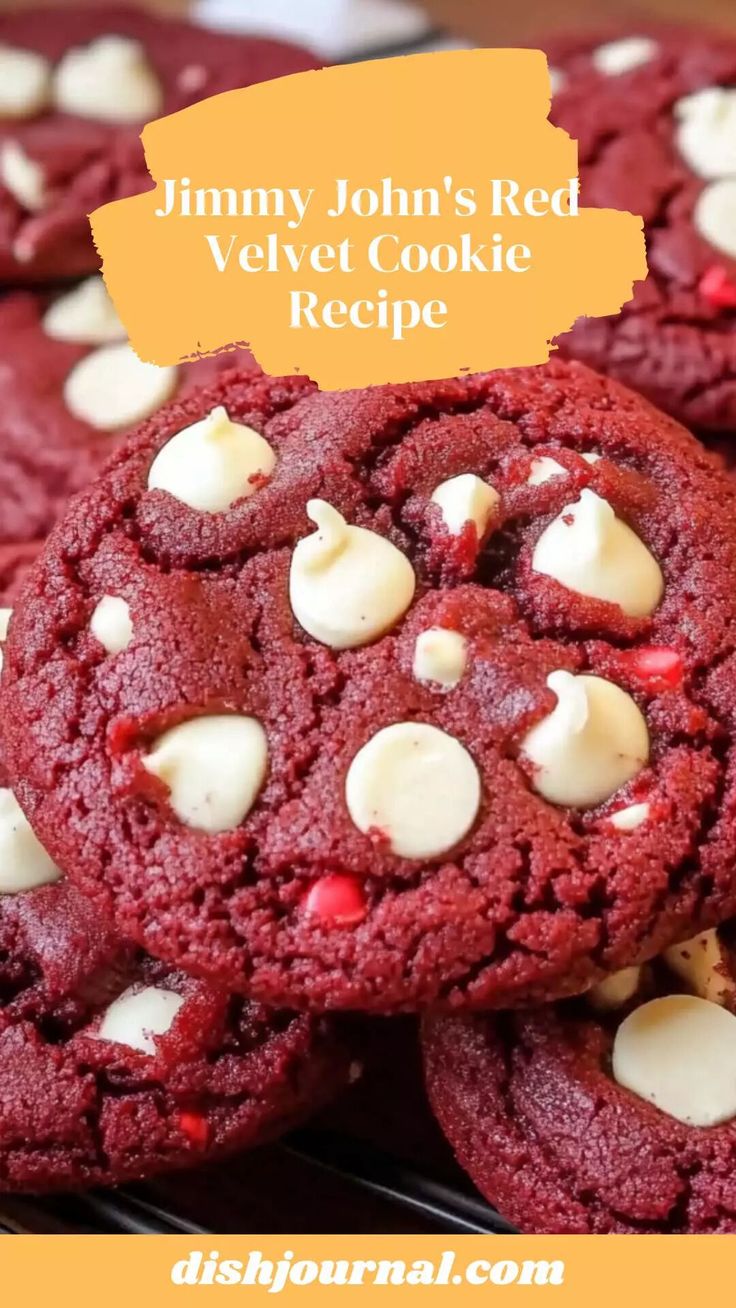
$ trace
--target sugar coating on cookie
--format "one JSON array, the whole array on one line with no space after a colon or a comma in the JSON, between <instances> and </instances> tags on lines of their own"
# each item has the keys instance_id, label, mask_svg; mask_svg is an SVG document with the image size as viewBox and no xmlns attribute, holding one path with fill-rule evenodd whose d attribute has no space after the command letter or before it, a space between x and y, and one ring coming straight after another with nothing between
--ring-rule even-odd
<instances>
[{"instance_id":1,"label":"sugar coating on cookie","mask_svg":"<svg viewBox=\"0 0 736 1308\"><path fill-rule=\"evenodd\" d=\"M577 502L565 506L557 517L545 528L535 546L532 561L533 570L550 577L576 593L617 605L628 615L638 617L650 615L661 600L664 584L660 565L646 546L627 524L617 517L612 506L591 490L584 489Z\"/></svg>"},{"instance_id":2,"label":"sugar coating on cookie","mask_svg":"<svg viewBox=\"0 0 736 1308\"><path fill-rule=\"evenodd\" d=\"M252 716L232 715L207 715L192 719L168 730L154 742L149 752L142 757L143 768L168 786L170 805L179 820L186 825L211 834L234 829L244 820L251 808L263 783L268 765L268 744L262 725Z\"/></svg>"},{"instance_id":3,"label":"sugar coating on cookie","mask_svg":"<svg viewBox=\"0 0 736 1308\"><path fill-rule=\"evenodd\" d=\"M144 1054L155 1055L157 1048L155 1038L168 1032L184 1002L183 997L175 992L161 987L150 986L140 989L133 987L119 995L106 1010L95 1033L96 1038L123 1044Z\"/></svg>"},{"instance_id":4,"label":"sugar coating on cookie","mask_svg":"<svg viewBox=\"0 0 736 1308\"><path fill-rule=\"evenodd\" d=\"M316 640L335 649L353 648L371 642L397 623L411 603L415 588L415 575L410 561L385 537L364 528L349 524L334 506L322 500L310 500L306 507L307 514L318 530L300 541L293 551L289 579L289 597L294 616L303 629Z\"/></svg>"},{"instance_id":5,"label":"sugar coating on cookie","mask_svg":"<svg viewBox=\"0 0 736 1308\"><path fill-rule=\"evenodd\" d=\"M173 395L177 382L178 375L176 367L162 367L141 361L127 342L102 345L85 357L71 370L64 387L64 400L73 415L99 431L114 432L147 418Z\"/></svg>"},{"instance_id":6,"label":"sugar coating on cookie","mask_svg":"<svg viewBox=\"0 0 736 1308\"><path fill-rule=\"evenodd\" d=\"M365 834L373 833L387 841L396 856L409 859L436 858L454 847L467 834L477 815L481 798L480 778L474 761L459 741L430 724L405 722L383 728L364 745L350 765L345 786L347 806L354 824Z\"/></svg>"},{"instance_id":7,"label":"sugar coating on cookie","mask_svg":"<svg viewBox=\"0 0 736 1308\"><path fill-rule=\"evenodd\" d=\"M98 345L122 341L126 338L125 329L118 316L101 275L95 275L86 279L70 290L63 293L52 302L43 317L43 330L53 339L81 344Z\"/></svg>"},{"instance_id":8,"label":"sugar coating on cookie","mask_svg":"<svg viewBox=\"0 0 736 1308\"><path fill-rule=\"evenodd\" d=\"M99 37L86 47L68 50L56 67L53 79L53 95L55 107L65 113L117 123L146 122L160 113L164 101L160 83L149 63L141 42L112 34Z\"/></svg>"},{"instance_id":9,"label":"sugar coating on cookie","mask_svg":"<svg viewBox=\"0 0 736 1308\"><path fill-rule=\"evenodd\" d=\"M90 631L103 646L108 654L117 654L126 650L133 637L134 631L128 603L120 596L104 595L97 604L90 619Z\"/></svg>"},{"instance_id":10,"label":"sugar coating on cookie","mask_svg":"<svg viewBox=\"0 0 736 1308\"><path fill-rule=\"evenodd\" d=\"M14 894L56 881L62 874L38 840L12 791L4 786L0 791L0 895Z\"/></svg>"},{"instance_id":11,"label":"sugar coating on cookie","mask_svg":"<svg viewBox=\"0 0 736 1308\"><path fill-rule=\"evenodd\" d=\"M232 422L224 406L216 406L205 418L181 430L157 454L150 468L147 487L152 490L163 490L191 508L208 513L224 512L238 500L246 498L255 493L262 481L271 475L276 463L276 453L266 440L250 426Z\"/></svg>"},{"instance_id":12,"label":"sugar coating on cookie","mask_svg":"<svg viewBox=\"0 0 736 1308\"><path fill-rule=\"evenodd\" d=\"M498 492L494 487L476 475L468 473L446 480L434 489L431 499L440 509L445 526L452 535L459 535L463 530L467 522L472 523L479 538L483 537L500 499Z\"/></svg>"},{"instance_id":13,"label":"sugar coating on cookie","mask_svg":"<svg viewBox=\"0 0 736 1308\"><path fill-rule=\"evenodd\" d=\"M632 697L614 684L602 678L583 675L575 676L562 669L548 675L547 684L557 697L557 703L551 714L535 725L522 741L521 754L533 764L532 785L550 803L582 808L593 807L603 802L642 771L649 758L649 736L646 720Z\"/></svg>"}]
</instances>

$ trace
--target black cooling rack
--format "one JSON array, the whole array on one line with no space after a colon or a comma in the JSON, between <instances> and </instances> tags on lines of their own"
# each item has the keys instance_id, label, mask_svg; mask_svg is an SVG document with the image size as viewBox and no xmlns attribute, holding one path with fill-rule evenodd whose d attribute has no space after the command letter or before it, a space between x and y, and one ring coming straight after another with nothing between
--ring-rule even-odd
<instances>
[{"instance_id":1,"label":"black cooling rack","mask_svg":"<svg viewBox=\"0 0 736 1308\"><path fill-rule=\"evenodd\" d=\"M160 1181L114 1190L48 1198L4 1197L0 1205L0 1232L8 1234L189 1234L200 1237L209 1233L289 1234L331 1231L335 1233L370 1232L392 1234L476 1234L511 1233L514 1229L486 1204L457 1184L437 1179L376 1148L336 1133L309 1130L296 1133L277 1145L218 1167L176 1175Z\"/></svg>"},{"instance_id":2,"label":"black cooling rack","mask_svg":"<svg viewBox=\"0 0 736 1308\"><path fill-rule=\"evenodd\" d=\"M276 1143L194 1171L181 1172L136 1185L47 1198L0 1196L0 1230L9 1233L174 1233L201 1236L211 1233L287 1235L321 1233L438 1234L509 1233L514 1229L480 1198L456 1164L431 1114L425 1098L415 1022L407 1019L362 1021L353 1035L365 1068L363 1078L307 1126Z\"/></svg>"}]
</instances>

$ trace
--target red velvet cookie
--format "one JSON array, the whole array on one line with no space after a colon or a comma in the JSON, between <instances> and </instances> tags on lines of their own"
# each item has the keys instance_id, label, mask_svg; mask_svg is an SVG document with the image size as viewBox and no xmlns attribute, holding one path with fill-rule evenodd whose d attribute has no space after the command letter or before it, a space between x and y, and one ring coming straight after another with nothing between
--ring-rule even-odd
<instances>
[{"instance_id":1,"label":"red velvet cookie","mask_svg":"<svg viewBox=\"0 0 736 1308\"><path fill-rule=\"evenodd\" d=\"M695 440L639 397L573 363L356 392L321 393L304 378L231 377L156 414L73 504L29 575L11 625L1 699L13 786L36 829L64 871L150 953L275 1006L400 1009L504 1006L568 994L732 913L736 905L733 742L736 677L736 535L733 487Z\"/></svg>"},{"instance_id":2,"label":"red velvet cookie","mask_svg":"<svg viewBox=\"0 0 736 1308\"><path fill-rule=\"evenodd\" d=\"M52 1190L137 1179L259 1143L274 1137L326 1103L351 1078L349 1054L326 1019L267 1010L151 960L121 951L106 954L104 935L94 924L92 907L72 888L63 883L0 900L0 1053L3 1063L3 1093L0 1108L0 1190ZM73 981L73 987L58 997L57 988Z\"/></svg>"},{"instance_id":3,"label":"red velvet cookie","mask_svg":"<svg viewBox=\"0 0 736 1308\"><path fill-rule=\"evenodd\" d=\"M431 1104L460 1162L487 1199L526 1233L736 1233L736 1028L733 953L711 932L672 950L642 975L630 968L581 999L523 1014L429 1017L424 1024L425 1073Z\"/></svg>"},{"instance_id":4,"label":"red velvet cookie","mask_svg":"<svg viewBox=\"0 0 736 1308\"><path fill-rule=\"evenodd\" d=\"M256 366L247 350L225 353L171 369L159 369L140 363L132 353L100 277L96 276L54 298L16 291L0 302L0 462L4 471L0 487L0 543L40 540L47 534L72 493L88 483L116 447L125 429L175 395L184 395L196 385L206 384L237 359L240 367Z\"/></svg>"},{"instance_id":5,"label":"red velvet cookie","mask_svg":"<svg viewBox=\"0 0 736 1308\"><path fill-rule=\"evenodd\" d=\"M334 1027L322 1019L269 1011L155 962L119 939L91 903L59 875L17 806L0 761L0 1051L4 1086L0 1099L0 1190L51 1190L136 1179L258 1143L275 1136L327 1102L354 1075L348 1052Z\"/></svg>"},{"instance_id":6,"label":"red velvet cookie","mask_svg":"<svg viewBox=\"0 0 736 1308\"><path fill-rule=\"evenodd\" d=\"M634 297L614 318L581 320L558 342L561 350L633 386L680 420L711 432L736 430L736 148L736 41L732 36L700 29L663 28L602 37L584 36L547 42L554 90L551 118L578 140L583 204L619 208L644 216L650 276L636 285Z\"/></svg>"},{"instance_id":7,"label":"red velvet cookie","mask_svg":"<svg viewBox=\"0 0 736 1308\"><path fill-rule=\"evenodd\" d=\"M279 41L214 33L191 25L120 7L94 9L65 6L63 11L34 10L0 16L0 281L26 282L78 276L98 267L87 215L102 204L150 188L139 137L145 123L219 93L319 66L308 52Z\"/></svg>"}]
</instances>

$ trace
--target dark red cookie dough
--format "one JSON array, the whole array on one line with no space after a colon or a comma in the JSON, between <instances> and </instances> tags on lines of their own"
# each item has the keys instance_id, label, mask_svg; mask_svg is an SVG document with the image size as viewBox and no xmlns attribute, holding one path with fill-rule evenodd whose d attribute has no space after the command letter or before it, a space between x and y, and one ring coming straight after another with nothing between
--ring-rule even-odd
<instances>
[{"instance_id":1,"label":"dark red cookie dough","mask_svg":"<svg viewBox=\"0 0 736 1308\"><path fill-rule=\"evenodd\" d=\"M6 544L0 543L0 607L11 606L27 571L39 552L40 542L32 541L30 542L10 542Z\"/></svg>"},{"instance_id":2,"label":"dark red cookie dough","mask_svg":"<svg viewBox=\"0 0 736 1308\"><path fill-rule=\"evenodd\" d=\"M0 548L7 542L28 542L45 537L72 494L88 483L120 442L121 433L97 430L71 413L64 399L64 385L71 370L97 347L54 339L43 330L43 317L51 297L16 291L0 301L0 460L3 474L0 484ZM178 394L185 395L195 386L205 385L236 362L241 369L256 365L247 351L239 350L181 365Z\"/></svg>"},{"instance_id":3,"label":"dark red cookie dough","mask_svg":"<svg viewBox=\"0 0 736 1308\"><path fill-rule=\"evenodd\" d=\"M695 28L636 29L545 41L550 63L563 77L552 102L551 119L579 141L582 204L625 209L644 217L649 269L647 281L636 283L634 297L616 317L582 319L558 342L562 352L603 370L637 389L683 422L708 431L732 432L736 427L736 261L701 237L693 224L693 210L706 182L694 172L677 147L673 109L681 98L706 87L736 87L736 42L732 35ZM591 55L603 42L642 34L657 44L652 58L633 70L608 76L595 69Z\"/></svg>"},{"instance_id":4,"label":"dark red cookie dough","mask_svg":"<svg viewBox=\"0 0 736 1308\"><path fill-rule=\"evenodd\" d=\"M424 1053L426 1082L432 1107L459 1161L486 1198L523 1231L531 1233L736 1233L736 1120L705 1128L684 1124L618 1084L611 1073L611 1054L616 1027L628 1009L600 1017L583 998L531 1012L427 1018L424 1023ZM649 981L650 996L671 993L678 988L660 974Z\"/></svg>"},{"instance_id":5,"label":"dark red cookie dough","mask_svg":"<svg viewBox=\"0 0 736 1308\"><path fill-rule=\"evenodd\" d=\"M3 1067L3 1092L0 1104L0 1190L51 1190L134 1179L270 1140L328 1101L350 1078L350 1056L326 1018L272 1012L149 960L126 958L123 951L103 959L95 956L95 938L77 928L90 906L63 883L15 897L20 932L10 940L4 901L0 907L0 950L13 949L14 973L9 962L0 965L0 1055ZM163 988L184 998L168 1032L157 1037L154 1055L94 1035L106 1007L131 986ZM73 980L74 988L63 998L42 998L38 970L52 984Z\"/></svg>"},{"instance_id":6,"label":"dark red cookie dough","mask_svg":"<svg viewBox=\"0 0 736 1308\"><path fill-rule=\"evenodd\" d=\"M44 168L48 200L40 212L30 212L4 187L0 186L0 281L27 282L77 276L95 269L99 262L92 240L87 215L101 204L148 189L151 184L139 138L143 124L111 123L52 110L28 119L0 119L0 144L9 139L18 142L25 154ZM219 33L125 7L86 8L64 7L63 11L34 10L0 16L0 43L37 52L56 64L70 48L88 45L99 37L114 34L140 41L164 91L160 117L219 93L320 66L308 51L278 41Z\"/></svg>"},{"instance_id":7,"label":"dark red cookie dough","mask_svg":"<svg viewBox=\"0 0 736 1308\"><path fill-rule=\"evenodd\" d=\"M6 651L2 701L13 786L39 835L68 875L150 953L274 1005L399 1010L435 1003L449 1008L503 1006L564 995L731 914L736 906L734 734L736 694L736 535L733 487L692 437L637 396L577 365L555 362L542 368L346 393L320 393L306 379L231 378L162 411L140 430L52 535L17 604ZM446 855L421 861L402 858L352 824L343 795L347 770L358 750L381 728L405 719L436 725L457 738L474 759L482 780L481 808L469 834ZM315 495L330 501L352 522L387 536L413 561L418 587L409 613L390 633L365 648L337 652L308 637L293 618L287 591L292 545L310 531L304 504ZM651 739L651 764L611 802L585 812L550 806L534 791L518 756L522 737L555 706L545 678L557 668L598 673L632 694L646 715ZM255 715L269 739L269 772L254 806L241 827L212 835L185 826L173 815L166 788L144 769L141 758L161 732L202 712ZM665 596L652 618L627 618L618 607L574 594L530 568L530 553L543 528L586 487L607 500L651 548L664 570ZM224 513L203 514L146 485L152 458L172 436L218 406L264 434L278 456L271 481ZM473 527L449 537L430 495L440 481L469 471L489 479L501 495L493 532L480 553ZM412 672L415 637L437 623L459 631L468 639L468 669L456 689L443 693L418 682ZM88 627L103 594L122 596L129 605L135 636L125 652L108 657ZM610 807L647 800L652 819L628 835L611 828ZM554 456L568 475L528 485L532 460Z\"/></svg>"}]
</instances>

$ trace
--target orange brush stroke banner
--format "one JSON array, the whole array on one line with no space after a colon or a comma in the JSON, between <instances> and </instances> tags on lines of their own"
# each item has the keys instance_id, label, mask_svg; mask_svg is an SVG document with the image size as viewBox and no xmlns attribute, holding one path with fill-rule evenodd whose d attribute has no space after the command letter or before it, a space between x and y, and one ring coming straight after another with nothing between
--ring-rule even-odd
<instances>
[{"instance_id":1,"label":"orange brush stroke banner","mask_svg":"<svg viewBox=\"0 0 736 1308\"><path fill-rule=\"evenodd\" d=\"M575 208L577 144L549 123L549 80L545 57L539 50L447 51L298 74L212 98L147 126L142 137L156 190L97 209L91 220L107 285L139 355L162 366L246 342L268 373L306 372L327 389L431 378L546 361L552 339L580 317L615 314L647 273L641 220L621 211Z\"/></svg>"}]
</instances>

